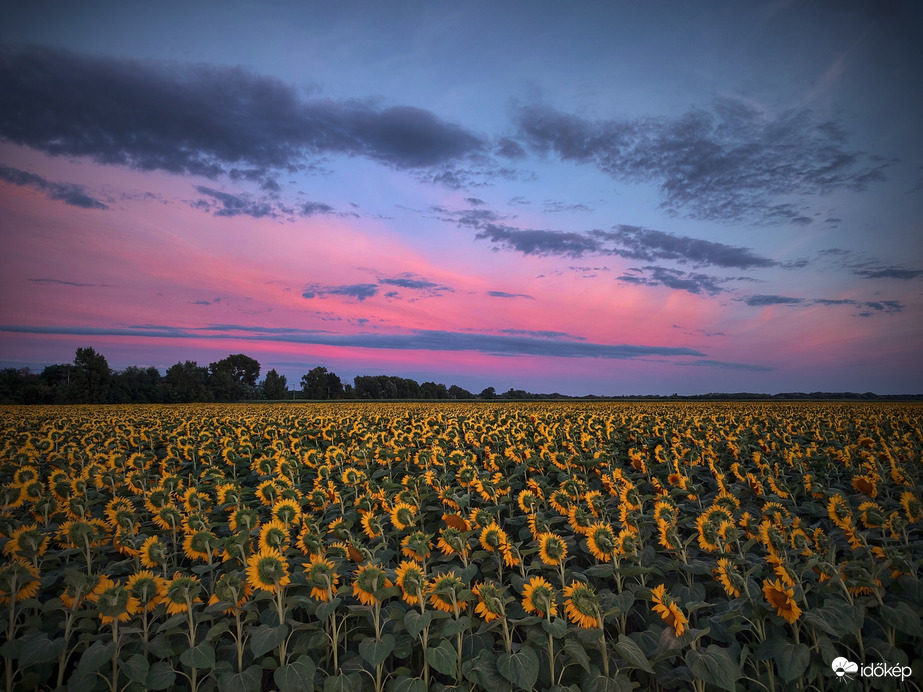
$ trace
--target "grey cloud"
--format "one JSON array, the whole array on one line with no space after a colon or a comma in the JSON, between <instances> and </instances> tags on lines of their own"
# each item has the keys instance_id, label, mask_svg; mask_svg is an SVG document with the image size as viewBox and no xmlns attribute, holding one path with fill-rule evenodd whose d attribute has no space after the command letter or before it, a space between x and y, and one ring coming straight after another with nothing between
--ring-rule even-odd
<instances>
[{"instance_id":1,"label":"grey cloud","mask_svg":"<svg viewBox=\"0 0 923 692\"><path fill-rule=\"evenodd\" d=\"M300 205L299 212L304 216L312 216L318 214L330 214L335 212L334 208L328 204L316 202L307 202Z\"/></svg>"},{"instance_id":2,"label":"grey cloud","mask_svg":"<svg viewBox=\"0 0 923 692\"><path fill-rule=\"evenodd\" d=\"M104 287L109 285L107 284L86 283L48 278L32 278L27 281L34 283L60 285L74 287Z\"/></svg>"},{"instance_id":3,"label":"grey cloud","mask_svg":"<svg viewBox=\"0 0 923 692\"><path fill-rule=\"evenodd\" d=\"M243 340L311 344L393 350L428 350L458 352L477 352L492 355L614 359L707 357L701 351L685 347L577 342L527 336L502 335L431 330L419 330L398 334L346 334L312 333L307 330L283 330L276 328L250 327L227 325L210 329L207 338L223 339L228 332ZM60 334L87 336L142 336L150 338L203 338L203 330L189 330L153 325L149 328L37 327L14 325L0 325L0 332L15 333Z\"/></svg>"},{"instance_id":4,"label":"grey cloud","mask_svg":"<svg viewBox=\"0 0 923 692\"><path fill-rule=\"evenodd\" d=\"M592 208L587 205L582 203L570 204L558 201L546 201L544 204L544 211L547 213L555 213L579 211L586 212L592 211Z\"/></svg>"},{"instance_id":5,"label":"grey cloud","mask_svg":"<svg viewBox=\"0 0 923 692\"><path fill-rule=\"evenodd\" d=\"M201 194L211 198L214 202L204 199L200 199L192 203L193 207L212 212L214 216L225 217L248 216L255 218L276 218L279 214L273 202L265 200L254 200L249 194L232 194L213 189L205 186L196 186L196 190Z\"/></svg>"},{"instance_id":6,"label":"grey cloud","mask_svg":"<svg viewBox=\"0 0 923 692\"><path fill-rule=\"evenodd\" d=\"M855 269L853 274L871 279L882 279L880 278L903 280L911 280L923 277L923 270L912 269L908 269L896 266L887 266L875 269Z\"/></svg>"},{"instance_id":7,"label":"grey cloud","mask_svg":"<svg viewBox=\"0 0 923 692\"><path fill-rule=\"evenodd\" d=\"M508 328L500 330L500 333L515 336L525 336L552 339L561 339L582 341L586 341L586 337L577 336L564 332L549 330L532 330Z\"/></svg>"},{"instance_id":8,"label":"grey cloud","mask_svg":"<svg viewBox=\"0 0 923 692\"><path fill-rule=\"evenodd\" d=\"M745 297L744 301L747 305L752 306L788 305L799 304L805 302L803 298L799 298L776 295L768 295L762 294L760 295L753 295Z\"/></svg>"},{"instance_id":9,"label":"grey cloud","mask_svg":"<svg viewBox=\"0 0 923 692\"><path fill-rule=\"evenodd\" d=\"M679 236L666 232L628 225L617 225L613 231L595 231L591 233L596 237L611 241L614 245L614 253L629 259L654 260L673 260L683 263L688 262L698 266L709 265L744 269L773 266L778 263L755 254L750 249L684 236Z\"/></svg>"},{"instance_id":10,"label":"grey cloud","mask_svg":"<svg viewBox=\"0 0 923 692\"><path fill-rule=\"evenodd\" d=\"M475 237L488 240L496 246L530 255L546 256L551 255L560 255L576 258L588 254L599 254L605 252L599 241L582 233L546 230L521 229L493 223L486 223Z\"/></svg>"},{"instance_id":11,"label":"grey cloud","mask_svg":"<svg viewBox=\"0 0 923 692\"><path fill-rule=\"evenodd\" d=\"M500 138L494 151L499 156L510 159L517 160L525 158L526 152L520 143L509 138Z\"/></svg>"},{"instance_id":12,"label":"grey cloud","mask_svg":"<svg viewBox=\"0 0 923 692\"><path fill-rule=\"evenodd\" d=\"M592 165L619 181L657 183L664 198L663 209L705 220L803 223L806 218L794 205L776 202L779 198L794 195L820 195L838 189L865 190L870 183L883 180L886 166L846 147L846 134L836 122L818 120L810 110L790 111L772 118L740 99L720 98L708 110L697 108L675 118L650 118L591 120L539 104L521 107L515 115L520 136L536 151L554 154L563 160Z\"/></svg>"},{"instance_id":13,"label":"grey cloud","mask_svg":"<svg viewBox=\"0 0 923 692\"><path fill-rule=\"evenodd\" d=\"M19 186L29 187L43 193L50 199L63 202L68 205L88 209L106 210L110 208L107 205L89 195L83 186L71 183L52 182L39 175L11 167L0 165L0 180Z\"/></svg>"},{"instance_id":14,"label":"grey cloud","mask_svg":"<svg viewBox=\"0 0 923 692\"><path fill-rule=\"evenodd\" d=\"M630 283L652 286L661 285L674 290L683 290L695 294L707 293L711 295L717 295L725 290L718 285L728 280L699 273L689 273L665 267L655 266L646 266L642 269L648 276L621 275L617 280Z\"/></svg>"},{"instance_id":15,"label":"grey cloud","mask_svg":"<svg viewBox=\"0 0 923 692\"><path fill-rule=\"evenodd\" d=\"M352 297L360 301L376 295L379 289L377 284L362 283L358 284L335 286L323 286L316 284L307 285L303 291L302 296L307 299L312 299L329 295Z\"/></svg>"},{"instance_id":16,"label":"grey cloud","mask_svg":"<svg viewBox=\"0 0 923 692\"><path fill-rule=\"evenodd\" d=\"M531 300L535 299L531 296L526 294L510 293L502 291L487 291L487 295L492 297L505 298L523 298Z\"/></svg>"},{"instance_id":17,"label":"grey cloud","mask_svg":"<svg viewBox=\"0 0 923 692\"><path fill-rule=\"evenodd\" d=\"M745 363L720 361L705 359L678 363L678 365L686 366L705 367L711 367L721 369L760 372L774 371L776 368L762 365Z\"/></svg>"},{"instance_id":18,"label":"grey cloud","mask_svg":"<svg viewBox=\"0 0 923 692\"><path fill-rule=\"evenodd\" d=\"M87 156L100 163L130 165L143 170L159 170L216 177L221 174L258 178L270 189L276 173L304 167L306 157L336 154L365 157L399 169L423 169L465 159L482 152L486 144L477 136L422 109L406 106L382 107L370 101L304 98L294 86L238 68L96 57L47 48L0 49L0 93L4 93L4 107L0 112L0 138L54 155Z\"/></svg>"}]
</instances>

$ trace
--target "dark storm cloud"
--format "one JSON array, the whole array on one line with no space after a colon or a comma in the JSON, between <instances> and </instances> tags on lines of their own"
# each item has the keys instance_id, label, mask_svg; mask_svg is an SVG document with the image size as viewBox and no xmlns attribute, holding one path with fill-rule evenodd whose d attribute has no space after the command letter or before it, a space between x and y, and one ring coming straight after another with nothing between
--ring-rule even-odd
<instances>
[{"instance_id":1,"label":"dark storm cloud","mask_svg":"<svg viewBox=\"0 0 923 692\"><path fill-rule=\"evenodd\" d=\"M662 208L704 220L804 223L809 220L794 205L777 203L777 198L793 195L817 195L839 189L864 190L869 183L883 180L886 166L846 146L846 132L834 121L819 121L810 110L791 111L771 117L742 100L721 97L708 110L696 108L678 117L593 120L561 112L547 105L535 104L519 108L515 117L521 138L536 151L553 154L566 161L593 165L619 181L657 183L664 197Z\"/></svg>"},{"instance_id":2,"label":"dark storm cloud","mask_svg":"<svg viewBox=\"0 0 923 692\"><path fill-rule=\"evenodd\" d=\"M231 325L209 328L207 337L203 337L203 330L187 330L159 325L113 328L75 327L34 327L14 325L0 325L0 332L13 333L58 334L81 336L138 336L152 338L201 338L224 339L231 335L236 339L256 341L323 345L393 350L409 350L467 352L477 352L489 355L616 359L628 359L658 357L707 357L702 352L686 347L619 344L603 344L581 341L577 342L527 336L502 335L432 330L420 330L399 334L333 334L303 330L285 330L277 328L249 327Z\"/></svg>"},{"instance_id":3,"label":"dark storm cloud","mask_svg":"<svg viewBox=\"0 0 923 692\"><path fill-rule=\"evenodd\" d=\"M316 284L307 285L303 291L302 296L307 299L312 299L329 295L350 297L362 301L377 294L379 289L377 284L362 283L358 284L335 286L323 286Z\"/></svg>"},{"instance_id":4,"label":"dark storm cloud","mask_svg":"<svg viewBox=\"0 0 923 692\"><path fill-rule=\"evenodd\" d=\"M307 157L336 154L366 157L399 169L416 169L437 166L482 152L486 146L479 137L422 109L406 106L384 108L369 101L305 98L294 86L240 68L118 59L85 55L44 48L10 49L0 49L0 89L5 103L0 112L0 138L54 155L86 156L101 163L214 177L225 174L260 180L272 188L275 172L297 170Z\"/></svg>"},{"instance_id":5,"label":"dark storm cloud","mask_svg":"<svg viewBox=\"0 0 923 692\"><path fill-rule=\"evenodd\" d=\"M638 276L626 274L616 278L620 281L650 286L663 286L676 290L683 290L695 294L707 293L711 295L716 295L725 291L719 284L728 280L699 273L689 273L670 268L658 266L644 266L643 271L647 274Z\"/></svg>"},{"instance_id":6,"label":"dark storm cloud","mask_svg":"<svg viewBox=\"0 0 923 692\"><path fill-rule=\"evenodd\" d=\"M510 293L502 291L487 291L487 295L491 297L504 298L510 299L511 298L523 298L531 300L535 300L532 296L525 294L514 293Z\"/></svg>"},{"instance_id":7,"label":"dark storm cloud","mask_svg":"<svg viewBox=\"0 0 923 692\"><path fill-rule=\"evenodd\" d=\"M77 184L52 182L36 174L6 166L0 165L0 180L18 186L29 187L43 193L51 199L64 202L69 205L87 209L94 209L105 210L110 207L87 194L84 187ZM0 113L4 110L0 107Z\"/></svg>"}]
</instances>

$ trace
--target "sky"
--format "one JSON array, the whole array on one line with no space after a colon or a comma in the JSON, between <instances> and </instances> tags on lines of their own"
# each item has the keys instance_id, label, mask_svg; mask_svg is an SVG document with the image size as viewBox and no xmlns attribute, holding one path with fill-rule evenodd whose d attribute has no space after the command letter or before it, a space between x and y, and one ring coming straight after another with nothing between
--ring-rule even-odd
<instances>
[{"instance_id":1,"label":"sky","mask_svg":"<svg viewBox=\"0 0 923 692\"><path fill-rule=\"evenodd\" d=\"M732 392L852 391L888 394L923 393L923 4L901 0L508 2L260 2L239 0L142 2L0 2L0 367L33 368L72 361L77 347L93 347L116 369L214 361L243 352L297 384L304 373L321 364L349 383L355 375L387 374L466 387L603 395Z\"/></svg>"}]
</instances>

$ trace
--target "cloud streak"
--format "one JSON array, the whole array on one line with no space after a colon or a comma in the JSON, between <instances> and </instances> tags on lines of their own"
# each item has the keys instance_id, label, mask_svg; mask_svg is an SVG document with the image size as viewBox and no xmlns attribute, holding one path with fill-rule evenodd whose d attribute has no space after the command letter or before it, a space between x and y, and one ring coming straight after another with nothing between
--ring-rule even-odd
<instances>
[{"instance_id":1,"label":"cloud streak","mask_svg":"<svg viewBox=\"0 0 923 692\"><path fill-rule=\"evenodd\" d=\"M0 181L19 186L31 188L43 193L50 199L63 202L68 205L86 209L107 210L108 206L87 193L84 186L72 183L52 182L39 175L8 166L0 165Z\"/></svg>"},{"instance_id":2,"label":"cloud streak","mask_svg":"<svg viewBox=\"0 0 923 692\"><path fill-rule=\"evenodd\" d=\"M496 356L524 356L629 360L642 358L707 357L701 351L680 346L656 346L625 344L606 344L522 335L473 333L438 330L418 330L397 334L335 334L319 331L225 325L196 329L184 329L159 325L153 325L115 328L95 327L35 327L16 325L0 325L0 333L56 334L80 336L127 336L153 338L226 339L230 338L251 341L289 343L390 350L472 352Z\"/></svg>"}]
</instances>

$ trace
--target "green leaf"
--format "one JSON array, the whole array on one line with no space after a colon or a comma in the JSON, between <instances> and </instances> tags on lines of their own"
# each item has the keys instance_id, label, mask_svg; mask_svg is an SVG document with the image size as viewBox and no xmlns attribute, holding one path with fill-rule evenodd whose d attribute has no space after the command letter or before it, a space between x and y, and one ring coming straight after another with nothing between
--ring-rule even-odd
<instances>
[{"instance_id":1,"label":"green leaf","mask_svg":"<svg viewBox=\"0 0 923 692\"><path fill-rule=\"evenodd\" d=\"M389 688L389 692L427 692L427 687L424 681L418 678L411 678L407 676L400 676L391 683Z\"/></svg>"},{"instance_id":2,"label":"green leaf","mask_svg":"<svg viewBox=\"0 0 923 692\"><path fill-rule=\"evenodd\" d=\"M585 686L588 692L630 692L633 688L632 683L623 676L618 675L614 678L608 678L600 674L592 678L585 682Z\"/></svg>"},{"instance_id":3,"label":"green leaf","mask_svg":"<svg viewBox=\"0 0 923 692\"><path fill-rule=\"evenodd\" d=\"M618 640L614 645L615 650L627 661L629 665L649 673L653 674L654 672L647 658L637 643L625 634L619 634Z\"/></svg>"},{"instance_id":4,"label":"green leaf","mask_svg":"<svg viewBox=\"0 0 923 692\"><path fill-rule=\"evenodd\" d=\"M449 642L445 641L441 641L437 647L431 647L426 650L426 661L438 672L450 676L454 679L457 673L457 655L455 650Z\"/></svg>"},{"instance_id":5,"label":"green leaf","mask_svg":"<svg viewBox=\"0 0 923 692\"><path fill-rule=\"evenodd\" d=\"M294 661L275 670L273 674L273 679L281 692L300 692L313 689L313 682L316 670L315 662L308 655L301 655Z\"/></svg>"},{"instance_id":6,"label":"green leaf","mask_svg":"<svg viewBox=\"0 0 923 692\"><path fill-rule=\"evenodd\" d=\"M343 602L343 598L335 598L330 601L325 601L318 606L314 613L317 617L318 620L326 620L332 612L336 610L338 605Z\"/></svg>"},{"instance_id":7,"label":"green leaf","mask_svg":"<svg viewBox=\"0 0 923 692\"><path fill-rule=\"evenodd\" d=\"M121 663L121 668L131 681L146 685L150 670L150 665L146 657L140 654L134 654Z\"/></svg>"},{"instance_id":8,"label":"green leaf","mask_svg":"<svg viewBox=\"0 0 923 692\"><path fill-rule=\"evenodd\" d=\"M921 628L920 617L919 613L912 607L897 608L886 605L881 606L881 613L883 617L883 623L891 626L896 629L916 637L923 636L923 628Z\"/></svg>"},{"instance_id":9,"label":"green leaf","mask_svg":"<svg viewBox=\"0 0 923 692\"><path fill-rule=\"evenodd\" d=\"M359 644L358 649L361 656L364 659L372 666L377 666L383 663L393 651L396 644L396 640L392 634L384 634L380 640L369 637L362 640Z\"/></svg>"},{"instance_id":10,"label":"green leaf","mask_svg":"<svg viewBox=\"0 0 923 692\"><path fill-rule=\"evenodd\" d=\"M196 669L210 669L214 668L216 663L215 650L213 646L209 643L202 643L190 649L184 650L180 656L180 662L188 667Z\"/></svg>"},{"instance_id":11,"label":"green leaf","mask_svg":"<svg viewBox=\"0 0 923 692\"><path fill-rule=\"evenodd\" d=\"M77 668L81 674L90 673L98 670L104 665L110 661L115 651L115 644L111 642L104 644L98 640L85 650L82 655Z\"/></svg>"},{"instance_id":12,"label":"green leaf","mask_svg":"<svg viewBox=\"0 0 923 692\"><path fill-rule=\"evenodd\" d=\"M259 692L262 688L262 671L258 665L251 665L247 669L240 673L234 674L227 672L220 675L218 679L218 686L219 692Z\"/></svg>"},{"instance_id":13,"label":"green leaf","mask_svg":"<svg viewBox=\"0 0 923 692\"><path fill-rule=\"evenodd\" d=\"M175 682L176 674L172 667L167 662L156 662L150 666L146 683L147 688L154 691L165 690L172 688Z\"/></svg>"},{"instance_id":14,"label":"green leaf","mask_svg":"<svg viewBox=\"0 0 923 692\"><path fill-rule=\"evenodd\" d=\"M404 617L404 624L408 634L415 639L418 638L425 627L429 626L433 618L433 612L426 612L423 614L415 610L409 610Z\"/></svg>"},{"instance_id":15,"label":"green leaf","mask_svg":"<svg viewBox=\"0 0 923 692\"><path fill-rule=\"evenodd\" d=\"M273 626L263 624L252 629L250 635L250 648L254 657L258 658L279 647L285 640L288 634L288 626L285 624Z\"/></svg>"},{"instance_id":16,"label":"green leaf","mask_svg":"<svg viewBox=\"0 0 923 692\"><path fill-rule=\"evenodd\" d=\"M842 637L855 634L860 629L863 619L863 609L859 606L849 606L843 603L834 604L830 603L819 608L813 608L803 613L805 621L822 629L833 636Z\"/></svg>"},{"instance_id":17,"label":"green leaf","mask_svg":"<svg viewBox=\"0 0 923 692\"><path fill-rule=\"evenodd\" d=\"M573 639L569 638L565 642L564 649L565 653L588 673L590 672L590 666L588 654L582 644Z\"/></svg>"},{"instance_id":18,"label":"green leaf","mask_svg":"<svg viewBox=\"0 0 923 692\"><path fill-rule=\"evenodd\" d=\"M533 649L524 645L520 650L509 654L501 654L497 659L497 668L501 675L517 687L527 690L533 689L538 678L539 672L539 660Z\"/></svg>"},{"instance_id":19,"label":"green leaf","mask_svg":"<svg viewBox=\"0 0 923 692\"><path fill-rule=\"evenodd\" d=\"M557 617L550 621L546 619L542 623L543 630L554 638L563 638L567 633L567 622L563 618Z\"/></svg>"},{"instance_id":20,"label":"green leaf","mask_svg":"<svg viewBox=\"0 0 923 692\"><path fill-rule=\"evenodd\" d=\"M342 673L338 675L326 678L324 682L324 692L360 692L362 689L362 679L360 673L352 673L348 675Z\"/></svg>"},{"instance_id":21,"label":"green leaf","mask_svg":"<svg viewBox=\"0 0 923 692\"><path fill-rule=\"evenodd\" d=\"M740 675L740 671L738 663L730 654L728 649L714 645L709 645L706 650L691 649L686 653L685 661L693 675L707 683L732 692L736 689L736 682Z\"/></svg>"},{"instance_id":22,"label":"green leaf","mask_svg":"<svg viewBox=\"0 0 923 692\"><path fill-rule=\"evenodd\" d=\"M470 628L470 620L468 616L463 616L456 620L449 621L445 626L443 630L442 636L447 637L451 637Z\"/></svg>"},{"instance_id":23,"label":"green leaf","mask_svg":"<svg viewBox=\"0 0 923 692\"><path fill-rule=\"evenodd\" d=\"M205 641L211 641L220 635L229 630L230 625L228 619L222 619L210 628L206 634Z\"/></svg>"},{"instance_id":24,"label":"green leaf","mask_svg":"<svg viewBox=\"0 0 923 692\"><path fill-rule=\"evenodd\" d=\"M58 638L50 641L45 633L32 637L24 638L22 646L19 653L19 665L23 668L33 665L47 663L55 660L59 657L65 646L65 642L63 638Z\"/></svg>"},{"instance_id":25,"label":"green leaf","mask_svg":"<svg viewBox=\"0 0 923 692\"><path fill-rule=\"evenodd\" d=\"M809 665L810 659L810 649L803 643L796 644L785 639L780 638L775 640L773 648L773 654L779 674L785 682L790 682L801 677Z\"/></svg>"}]
</instances>

